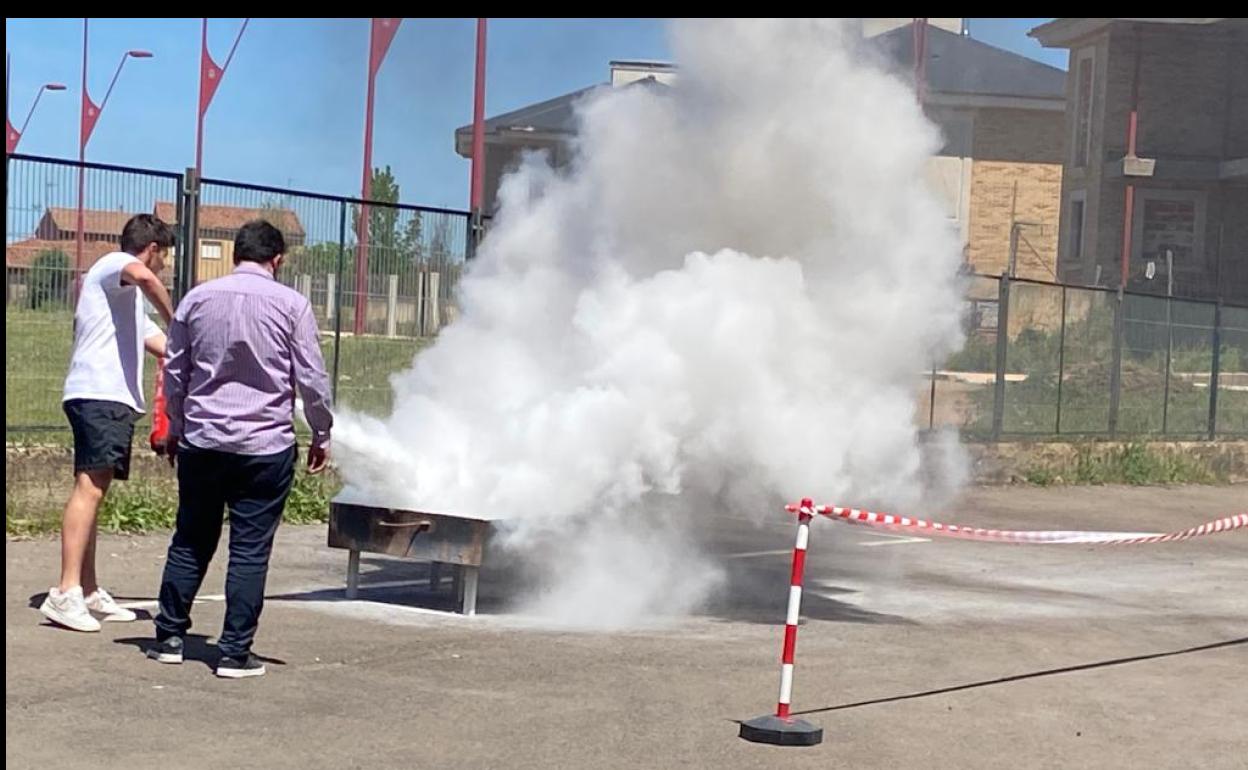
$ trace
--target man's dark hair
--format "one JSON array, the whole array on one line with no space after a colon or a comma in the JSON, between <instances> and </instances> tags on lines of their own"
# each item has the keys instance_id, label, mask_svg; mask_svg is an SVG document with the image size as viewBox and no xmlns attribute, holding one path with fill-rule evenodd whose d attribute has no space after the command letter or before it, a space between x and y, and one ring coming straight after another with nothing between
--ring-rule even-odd
<instances>
[{"instance_id":1,"label":"man's dark hair","mask_svg":"<svg viewBox=\"0 0 1248 770\"><path fill-rule=\"evenodd\" d=\"M286 244L281 231L269 222L262 220L253 220L242 226L236 234L233 258L236 264L247 261L265 263L286 252Z\"/></svg>"},{"instance_id":2,"label":"man's dark hair","mask_svg":"<svg viewBox=\"0 0 1248 770\"><path fill-rule=\"evenodd\" d=\"M152 243L156 243L159 248L164 249L170 248L174 245L175 237L173 229L166 223L152 214L139 214L128 220L123 229L120 239L120 244L122 251L137 256Z\"/></svg>"}]
</instances>

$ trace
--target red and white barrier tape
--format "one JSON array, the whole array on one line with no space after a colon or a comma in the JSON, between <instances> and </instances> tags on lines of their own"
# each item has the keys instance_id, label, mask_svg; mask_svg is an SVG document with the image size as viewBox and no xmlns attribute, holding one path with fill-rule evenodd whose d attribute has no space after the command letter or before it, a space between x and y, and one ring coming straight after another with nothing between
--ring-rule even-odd
<instances>
[{"instance_id":1,"label":"red and white barrier tape","mask_svg":"<svg viewBox=\"0 0 1248 770\"><path fill-rule=\"evenodd\" d=\"M1101 531L1048 531L1002 530L961 526L843 507L816 505L809 499L803 499L800 503L787 505L785 510L798 515L798 531L793 556L789 596L781 658L781 677L779 697L775 717L792 723L791 708L796 640L800 614L804 566L809 540L809 523L815 514L875 527L977 541L1023 544L1097 544L1112 545L1153 543L1184 540L1248 527L1248 513L1235 514L1180 531L1166 534Z\"/></svg>"},{"instance_id":2,"label":"red and white barrier tape","mask_svg":"<svg viewBox=\"0 0 1248 770\"><path fill-rule=\"evenodd\" d=\"M975 541L1023 544L1091 544L1114 545L1139 544L1178 541L1248 527L1248 513L1235 514L1180 531L1169 533L1149 533L1102 531L1061 531L1001 530L946 524L922 519L841 507L821 505L805 508L799 504L789 504L785 509L798 514L804 510L831 518L878 527Z\"/></svg>"}]
</instances>

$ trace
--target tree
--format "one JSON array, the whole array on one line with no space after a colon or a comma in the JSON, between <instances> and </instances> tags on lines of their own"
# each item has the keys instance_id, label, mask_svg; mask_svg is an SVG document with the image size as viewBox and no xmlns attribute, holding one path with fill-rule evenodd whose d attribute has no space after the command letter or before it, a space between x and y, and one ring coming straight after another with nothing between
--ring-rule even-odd
<instances>
[{"instance_id":1,"label":"tree","mask_svg":"<svg viewBox=\"0 0 1248 770\"><path fill-rule=\"evenodd\" d=\"M406 225L401 242L401 248L403 252L410 255L413 262L418 264L425 256L425 250L423 240L423 217L421 211L412 211L411 216Z\"/></svg>"},{"instance_id":2,"label":"tree","mask_svg":"<svg viewBox=\"0 0 1248 770\"><path fill-rule=\"evenodd\" d=\"M287 268L291 273L324 276L337 273L340 248L340 244L333 242L323 242L308 246L295 248L289 256ZM343 256L348 260L352 259L349 252Z\"/></svg>"},{"instance_id":3,"label":"tree","mask_svg":"<svg viewBox=\"0 0 1248 770\"><path fill-rule=\"evenodd\" d=\"M57 249L48 249L38 253L30 268L28 297L30 308L39 309L47 305L55 307L63 306L68 302L71 273L69 257L62 251Z\"/></svg>"},{"instance_id":4,"label":"tree","mask_svg":"<svg viewBox=\"0 0 1248 770\"><path fill-rule=\"evenodd\" d=\"M379 205L369 205L368 210L368 262L370 275L402 274L408 271L413 260L413 254L403 247L407 245L399 226L400 209L393 206ZM372 173L370 201L393 204L398 203L400 191L390 167L374 168ZM358 245L360 241L361 218L358 206L352 206L351 224Z\"/></svg>"},{"instance_id":5,"label":"tree","mask_svg":"<svg viewBox=\"0 0 1248 770\"><path fill-rule=\"evenodd\" d=\"M442 214L435 220L430 251L430 259L439 266L444 265L451 260L450 246L451 236L450 232L451 220L450 215Z\"/></svg>"}]
</instances>

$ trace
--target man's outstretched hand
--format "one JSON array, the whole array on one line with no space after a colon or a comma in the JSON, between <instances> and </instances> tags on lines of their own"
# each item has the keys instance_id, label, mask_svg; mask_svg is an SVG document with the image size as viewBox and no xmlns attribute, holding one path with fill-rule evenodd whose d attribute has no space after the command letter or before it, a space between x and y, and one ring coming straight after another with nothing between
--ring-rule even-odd
<instances>
[{"instance_id":1,"label":"man's outstretched hand","mask_svg":"<svg viewBox=\"0 0 1248 770\"><path fill-rule=\"evenodd\" d=\"M328 464L329 458L329 453L327 447L311 447L308 452L307 465L308 474L318 474L325 470Z\"/></svg>"},{"instance_id":2,"label":"man's outstretched hand","mask_svg":"<svg viewBox=\"0 0 1248 770\"><path fill-rule=\"evenodd\" d=\"M180 437L172 435L167 435L162 441L153 441L153 449L159 455L165 457L171 468L175 467Z\"/></svg>"}]
</instances>

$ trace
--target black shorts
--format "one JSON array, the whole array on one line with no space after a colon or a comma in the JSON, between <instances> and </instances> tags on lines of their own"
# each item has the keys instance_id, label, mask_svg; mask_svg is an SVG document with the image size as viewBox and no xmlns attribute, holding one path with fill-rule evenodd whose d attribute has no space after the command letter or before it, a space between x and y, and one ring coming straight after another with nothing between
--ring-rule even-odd
<instances>
[{"instance_id":1,"label":"black shorts","mask_svg":"<svg viewBox=\"0 0 1248 770\"><path fill-rule=\"evenodd\" d=\"M72 429L74 444L74 473L91 470L112 469L114 480L127 480L129 475L134 427L141 414L124 404L110 401L75 399L63 403L63 407Z\"/></svg>"}]
</instances>

